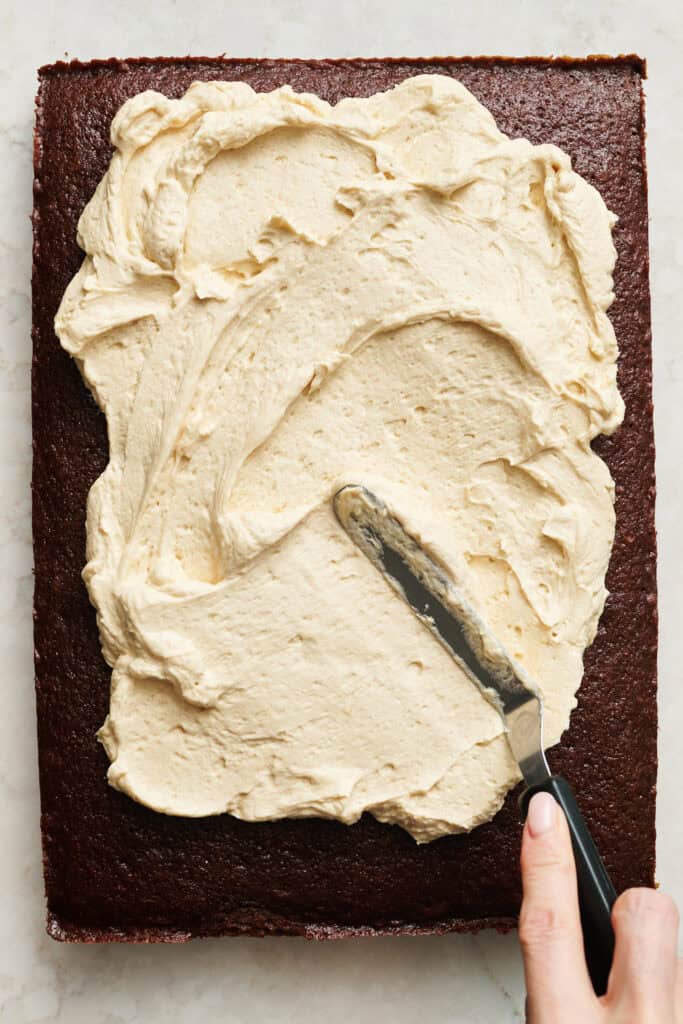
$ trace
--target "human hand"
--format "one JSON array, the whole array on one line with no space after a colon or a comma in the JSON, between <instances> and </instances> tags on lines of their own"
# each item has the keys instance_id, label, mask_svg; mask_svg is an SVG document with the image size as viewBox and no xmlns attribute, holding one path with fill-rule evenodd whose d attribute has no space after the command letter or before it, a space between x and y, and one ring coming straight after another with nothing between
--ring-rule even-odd
<instances>
[{"instance_id":1,"label":"human hand","mask_svg":"<svg viewBox=\"0 0 683 1024\"><path fill-rule=\"evenodd\" d=\"M523 954L527 993L527 1024L683 1024L683 962L677 959L678 911L670 897L651 889L631 889L619 896L612 913L616 942L607 994L599 998L594 995L584 957L575 868L569 831L564 815L551 794L539 793L531 798L523 836L521 862L524 895L519 922L519 936Z\"/></svg>"}]
</instances>

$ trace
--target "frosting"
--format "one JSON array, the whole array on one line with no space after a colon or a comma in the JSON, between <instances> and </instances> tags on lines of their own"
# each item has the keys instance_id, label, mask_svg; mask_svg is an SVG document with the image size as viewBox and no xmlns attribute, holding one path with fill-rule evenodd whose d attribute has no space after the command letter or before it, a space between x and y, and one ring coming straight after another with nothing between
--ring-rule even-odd
<instances>
[{"instance_id":1,"label":"frosting","mask_svg":"<svg viewBox=\"0 0 683 1024\"><path fill-rule=\"evenodd\" d=\"M125 103L112 123L113 159L78 225L85 261L64 295L56 330L107 417L111 461L89 493L85 579L97 613L103 652L112 670L110 714L99 734L111 761L108 781L137 801L166 814L201 816L227 812L249 821L313 815L352 823L365 811L402 826L421 842L489 820L518 776L497 713L339 527L330 500L348 482L369 485L447 566L456 564L465 595L545 695L545 742L555 744L566 727L606 594L604 581L614 530L613 481L589 442L617 427L624 411L616 386L616 341L606 311L612 299L613 216L558 148L503 136L488 113L461 84L443 76L418 76L385 93L332 105L286 87L262 95L239 83L196 83L178 101L147 91Z\"/></svg>"}]
</instances>

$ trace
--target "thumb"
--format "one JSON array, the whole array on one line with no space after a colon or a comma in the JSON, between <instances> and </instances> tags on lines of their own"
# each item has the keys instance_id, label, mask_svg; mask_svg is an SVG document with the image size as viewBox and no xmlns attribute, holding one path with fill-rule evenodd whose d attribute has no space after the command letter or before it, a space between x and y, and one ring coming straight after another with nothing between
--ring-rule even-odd
<instances>
[{"instance_id":1,"label":"thumb","mask_svg":"<svg viewBox=\"0 0 683 1024\"><path fill-rule=\"evenodd\" d=\"M598 1006L590 981L585 961L578 903L576 874L569 830L564 815L552 796L546 793L536 793L531 799L523 836L521 862L524 895L519 920L519 936L522 949L531 1020L540 1024L590 1020Z\"/></svg>"}]
</instances>

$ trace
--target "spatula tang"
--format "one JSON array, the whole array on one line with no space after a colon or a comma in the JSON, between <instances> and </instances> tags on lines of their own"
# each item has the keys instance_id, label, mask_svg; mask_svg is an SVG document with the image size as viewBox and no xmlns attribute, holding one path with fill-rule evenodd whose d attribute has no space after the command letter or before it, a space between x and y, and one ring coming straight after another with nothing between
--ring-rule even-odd
<instances>
[{"instance_id":1,"label":"spatula tang","mask_svg":"<svg viewBox=\"0 0 683 1024\"><path fill-rule=\"evenodd\" d=\"M543 707L540 692L523 668L512 660L448 572L411 536L382 500L362 485L349 485L336 492L333 505L338 520L353 541L411 607L414 613L449 653L504 719L508 742L527 786L519 801L524 818L531 795L541 791L551 793L564 812L570 830L577 872L579 899L587 964L596 994L605 993L614 950L614 936L610 913L617 895L566 779L551 774L543 750Z\"/></svg>"}]
</instances>

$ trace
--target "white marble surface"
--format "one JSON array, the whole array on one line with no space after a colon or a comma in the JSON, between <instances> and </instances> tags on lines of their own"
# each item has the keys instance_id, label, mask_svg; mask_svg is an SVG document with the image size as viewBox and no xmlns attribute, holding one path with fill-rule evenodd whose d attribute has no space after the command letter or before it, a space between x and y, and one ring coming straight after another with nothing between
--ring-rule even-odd
<instances>
[{"instance_id":1,"label":"white marble surface","mask_svg":"<svg viewBox=\"0 0 683 1024\"><path fill-rule=\"evenodd\" d=\"M6 0L0 7L0 610L4 697L0 719L0 879L0 1022L19 1024L41 1021L96 1024L260 1021L395 1022L451 1020L463 1024L522 1022L524 995L515 936L452 937L308 944L300 940L235 940L195 943L185 947L68 947L51 942L45 934L39 839L31 643L30 431L29 408L30 318L29 306L32 109L36 66L59 58L221 53L239 56L367 56L487 53L518 54L639 52L649 58L648 104L659 501L661 616L661 767L658 812L658 876L683 905L683 829L678 785L683 768L681 660L677 648L683 604L683 477L679 455L683 424L683 210L680 200L680 170L683 159L683 18L678 1L546 0L480 0L473 4L447 0L266 0L159 0L149 5L133 0L110 4L73 0L68 4Z\"/></svg>"}]
</instances>

